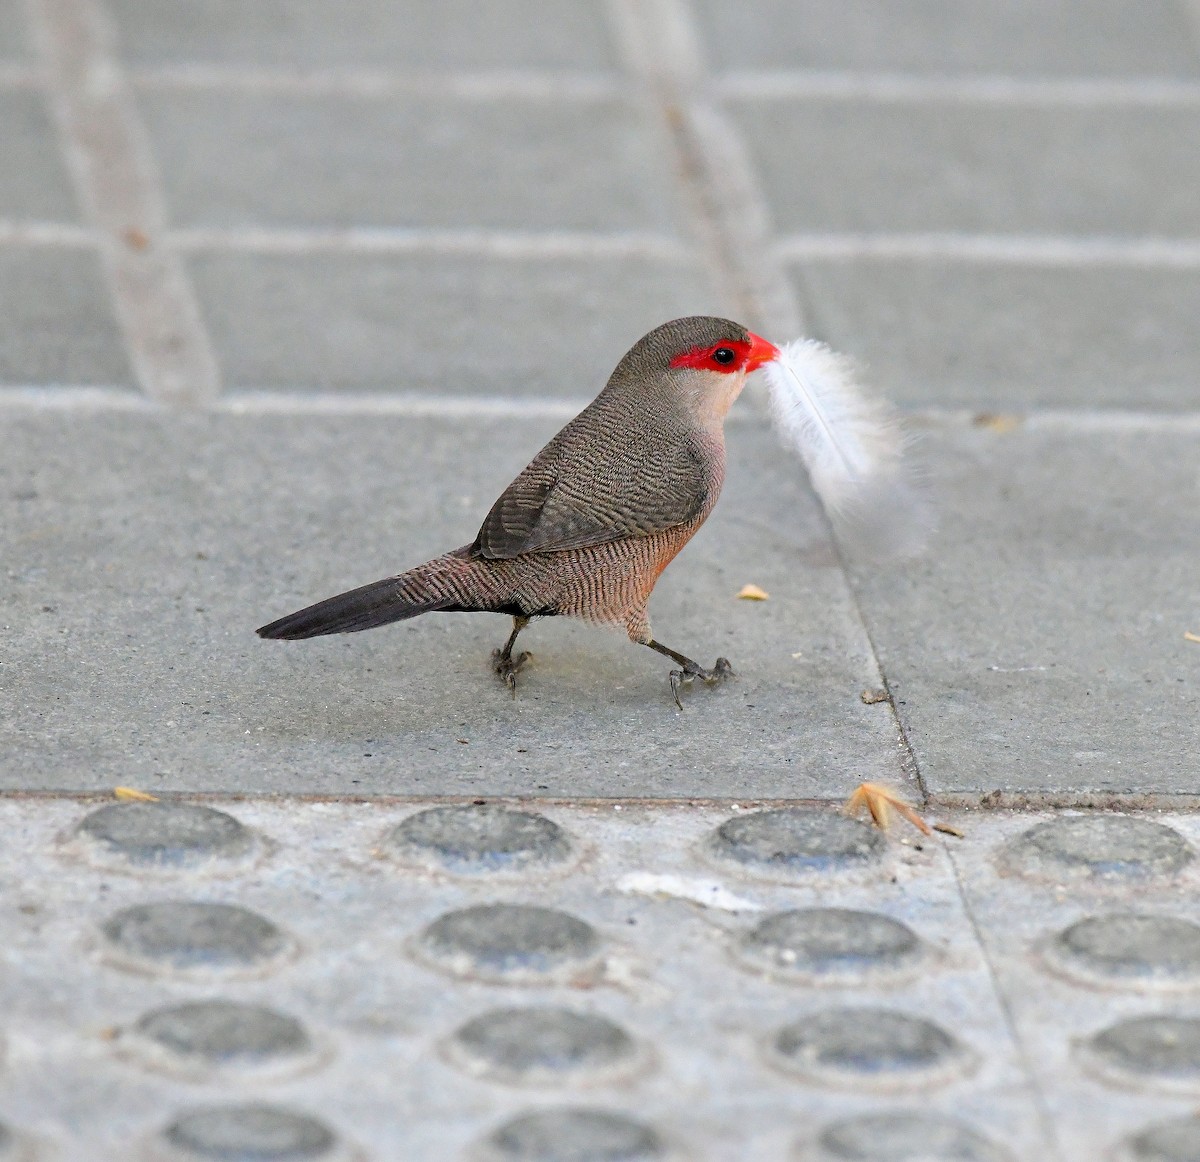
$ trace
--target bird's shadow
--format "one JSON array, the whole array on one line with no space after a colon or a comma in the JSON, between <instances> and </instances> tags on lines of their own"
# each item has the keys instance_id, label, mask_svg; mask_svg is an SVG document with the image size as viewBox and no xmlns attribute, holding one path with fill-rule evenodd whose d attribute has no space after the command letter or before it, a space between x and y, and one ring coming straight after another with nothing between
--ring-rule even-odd
<instances>
[{"instance_id":1,"label":"bird's shadow","mask_svg":"<svg viewBox=\"0 0 1200 1162\"><path fill-rule=\"evenodd\" d=\"M675 713L668 677L670 666L622 637L575 625L544 632L536 625L522 635L519 646L532 654L518 676L514 695L493 671L490 652L503 641L503 622L494 618L499 633L491 636L477 625L441 631L431 617L429 628L413 626L411 632L378 634L372 642L359 637L299 643L281 643L269 664L270 708L259 720L263 735L283 740L355 738L383 733L393 737L439 734L469 724L473 729L502 734L506 730L570 725L578 730L581 718L623 718L659 704L664 717Z\"/></svg>"}]
</instances>

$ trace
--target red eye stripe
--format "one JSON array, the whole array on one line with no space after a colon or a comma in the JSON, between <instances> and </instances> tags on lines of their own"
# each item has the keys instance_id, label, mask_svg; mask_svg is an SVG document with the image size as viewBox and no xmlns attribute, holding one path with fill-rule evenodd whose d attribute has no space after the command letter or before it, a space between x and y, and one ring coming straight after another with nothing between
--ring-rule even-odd
<instances>
[{"instance_id":1,"label":"red eye stripe","mask_svg":"<svg viewBox=\"0 0 1200 1162\"><path fill-rule=\"evenodd\" d=\"M693 349L676 356L670 363L670 368L691 368L728 373L737 372L745 367L751 352L751 344L736 340L726 340L706 347ZM733 351L734 358L724 361L716 357L718 351Z\"/></svg>"}]
</instances>

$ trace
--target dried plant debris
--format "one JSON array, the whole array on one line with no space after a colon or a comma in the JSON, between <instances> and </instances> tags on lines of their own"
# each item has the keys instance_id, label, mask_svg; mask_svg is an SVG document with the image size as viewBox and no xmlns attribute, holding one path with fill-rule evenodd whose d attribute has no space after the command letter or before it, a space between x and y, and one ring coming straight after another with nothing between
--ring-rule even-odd
<instances>
[{"instance_id":1,"label":"dried plant debris","mask_svg":"<svg viewBox=\"0 0 1200 1162\"><path fill-rule=\"evenodd\" d=\"M1006 434L1017 429L1023 422L1023 417L1019 415L1000 413L983 412L974 416L972 422L974 426L987 429L999 434Z\"/></svg>"},{"instance_id":2,"label":"dried plant debris","mask_svg":"<svg viewBox=\"0 0 1200 1162\"><path fill-rule=\"evenodd\" d=\"M930 828L911 805L906 802L892 789L875 783L864 782L852 793L844 809L849 813L857 813L865 808L874 823L882 830L888 830L894 811L926 835L932 834Z\"/></svg>"},{"instance_id":3,"label":"dried plant debris","mask_svg":"<svg viewBox=\"0 0 1200 1162\"><path fill-rule=\"evenodd\" d=\"M738 599L754 601L764 601L769 600L769 594L759 586L752 584L745 584L736 595Z\"/></svg>"}]
</instances>

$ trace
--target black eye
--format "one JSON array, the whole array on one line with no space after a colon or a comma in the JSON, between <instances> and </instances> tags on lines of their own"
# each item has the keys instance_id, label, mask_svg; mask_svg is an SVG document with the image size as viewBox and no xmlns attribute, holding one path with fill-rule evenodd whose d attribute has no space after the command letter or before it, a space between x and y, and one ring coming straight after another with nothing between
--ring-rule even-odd
<instances>
[{"instance_id":1,"label":"black eye","mask_svg":"<svg viewBox=\"0 0 1200 1162\"><path fill-rule=\"evenodd\" d=\"M719 347L713 352L712 356L713 360L722 365L730 365L736 358L736 354L733 349L726 347Z\"/></svg>"}]
</instances>

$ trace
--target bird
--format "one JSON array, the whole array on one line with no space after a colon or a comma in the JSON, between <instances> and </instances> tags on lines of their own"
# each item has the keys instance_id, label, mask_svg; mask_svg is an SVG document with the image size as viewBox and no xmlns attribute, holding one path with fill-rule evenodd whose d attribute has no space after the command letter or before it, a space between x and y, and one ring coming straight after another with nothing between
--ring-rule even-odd
<instances>
[{"instance_id":1,"label":"bird","mask_svg":"<svg viewBox=\"0 0 1200 1162\"><path fill-rule=\"evenodd\" d=\"M531 655L513 653L518 636L535 617L564 616L624 629L631 641L659 652L676 664L668 674L675 705L682 711L681 691L698 679L713 687L734 675L729 660L721 656L708 668L654 638L646 606L659 576L707 519L720 496L725 474L724 420L751 372L780 355L779 348L736 322L713 316L692 316L669 321L646 334L623 356L598 396L547 443L493 504L474 541L399 574L341 593L258 628L258 636L270 639L303 639L330 634L356 632L432 612L494 612L512 617L512 629L503 647L492 652L492 668L515 698L518 674Z\"/></svg>"}]
</instances>

